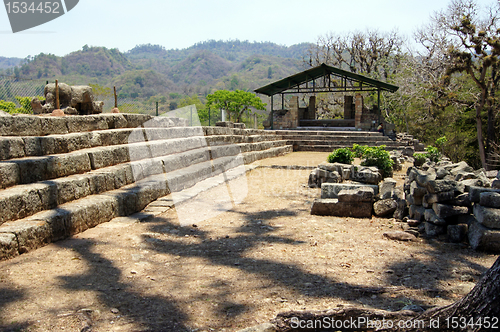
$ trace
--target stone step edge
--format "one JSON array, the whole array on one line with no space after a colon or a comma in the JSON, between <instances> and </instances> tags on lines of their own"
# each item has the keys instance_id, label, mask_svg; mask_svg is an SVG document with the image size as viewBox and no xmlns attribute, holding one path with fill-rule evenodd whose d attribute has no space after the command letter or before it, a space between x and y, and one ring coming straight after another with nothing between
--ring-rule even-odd
<instances>
[{"instance_id":1,"label":"stone step edge","mask_svg":"<svg viewBox=\"0 0 500 332\"><path fill-rule=\"evenodd\" d=\"M143 179L149 176L170 172L196 164L224 157L241 155L248 160L252 154L245 156L246 153L265 151L273 148L273 142L251 143L263 150L242 151L238 145L217 146L214 150L209 146L168 155L115 165L81 174L73 175L58 179L11 187L0 191L0 205L2 213L0 217L0 225L7 222L28 217L36 213L85 197L117 189ZM215 152L221 149L223 154ZM279 140L280 144L284 142Z\"/></svg>"},{"instance_id":2,"label":"stone step edge","mask_svg":"<svg viewBox=\"0 0 500 332\"><path fill-rule=\"evenodd\" d=\"M39 213L33 216L13 222L9 225L0 225L0 260L5 260L46 245L53 242L81 232L117 217L129 215L140 211L152 202L168 193L154 195L155 185L140 187L135 190L120 189L102 194L89 196L79 200L68 203L61 207ZM190 176L185 169L173 171L178 173L176 177L183 187L179 190L187 189L185 178ZM243 160L260 159L268 156L260 151L246 153L256 156L251 158L243 158ZM275 154L290 152L291 147L273 148ZM76 210L72 215L67 206L72 206ZM135 208L132 204L134 198L135 195L137 202ZM47 217L51 221L43 220L43 216ZM199 181L195 181L191 186L195 185ZM72 224L71 219L77 219ZM252 166L245 169L254 169ZM105 204L110 204L107 209ZM156 188L157 192L162 188ZM227 170L233 169L235 165ZM87 206L86 202L91 202Z\"/></svg>"},{"instance_id":3,"label":"stone step edge","mask_svg":"<svg viewBox=\"0 0 500 332\"><path fill-rule=\"evenodd\" d=\"M213 141L214 137L221 136L232 137L235 142L232 142L225 137L223 140L233 143L252 143L260 141L278 139L282 136L272 134L228 135L206 135L202 127L179 127L157 128L122 128L75 133L61 134L42 136L30 136L26 137L14 136L0 136L0 160L9 160L17 158L32 157L39 157L57 154L68 153L85 149L133 143L138 139L150 141L181 138L200 136L204 136L208 141Z\"/></svg>"},{"instance_id":4,"label":"stone step edge","mask_svg":"<svg viewBox=\"0 0 500 332\"><path fill-rule=\"evenodd\" d=\"M0 161L0 190L17 185L34 183L87 172L123 163L145 159L153 155L157 157L180 152L187 149L184 145L179 147L179 143L185 143L191 149L208 146L204 136L195 136L197 137L179 138L168 140L161 140L103 147L98 147L75 151L70 153L38 157L28 157L6 161ZM238 143L232 145L239 146L244 151L250 150L254 147L276 144L286 145L286 141L277 140L252 143ZM231 144L212 144L209 148L218 149ZM165 145L166 141L170 145Z\"/></svg>"}]
</instances>

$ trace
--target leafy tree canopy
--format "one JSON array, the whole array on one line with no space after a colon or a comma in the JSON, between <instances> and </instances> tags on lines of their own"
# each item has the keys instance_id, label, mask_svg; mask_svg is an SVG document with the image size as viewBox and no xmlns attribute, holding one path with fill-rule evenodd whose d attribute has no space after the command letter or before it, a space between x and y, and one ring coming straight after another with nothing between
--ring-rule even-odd
<instances>
[{"instance_id":1,"label":"leafy tree canopy","mask_svg":"<svg viewBox=\"0 0 500 332\"><path fill-rule=\"evenodd\" d=\"M264 110L266 105L253 93L240 90L231 91L225 90L218 90L213 93L208 95L206 104L207 108L220 109L226 110L229 116L229 120L233 119L240 123L241 116L246 112L250 112L252 108L259 110Z\"/></svg>"}]
</instances>

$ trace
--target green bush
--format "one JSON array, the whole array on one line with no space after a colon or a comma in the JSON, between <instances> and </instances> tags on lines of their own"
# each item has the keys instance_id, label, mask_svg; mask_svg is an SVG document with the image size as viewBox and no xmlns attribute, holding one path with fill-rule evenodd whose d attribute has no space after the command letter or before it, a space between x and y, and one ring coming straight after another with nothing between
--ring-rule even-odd
<instances>
[{"instance_id":1,"label":"green bush","mask_svg":"<svg viewBox=\"0 0 500 332\"><path fill-rule=\"evenodd\" d=\"M423 165L425 162L427 158L427 154L425 153L414 153L413 157L417 166L419 165Z\"/></svg>"},{"instance_id":2,"label":"green bush","mask_svg":"<svg viewBox=\"0 0 500 332\"><path fill-rule=\"evenodd\" d=\"M334 163L336 162L346 164L351 164L354 160L354 153L348 148L339 148L334 151L330 154L328 155L327 160L330 163Z\"/></svg>"},{"instance_id":3,"label":"green bush","mask_svg":"<svg viewBox=\"0 0 500 332\"><path fill-rule=\"evenodd\" d=\"M438 148L430 145L431 146L425 147L427 159L428 158L434 162L439 162L440 158L441 160L442 155Z\"/></svg>"},{"instance_id":4,"label":"green bush","mask_svg":"<svg viewBox=\"0 0 500 332\"><path fill-rule=\"evenodd\" d=\"M364 145L365 146L361 146L358 144L353 144L352 150L356 158L362 158L368 148L368 146Z\"/></svg>"},{"instance_id":5,"label":"green bush","mask_svg":"<svg viewBox=\"0 0 500 332\"><path fill-rule=\"evenodd\" d=\"M394 162L391 158L389 152L385 150L385 145L375 147L367 147L363 156L364 159L361 164L363 166L374 166L378 168L382 173L382 177L388 177L392 176L393 172L393 166Z\"/></svg>"}]
</instances>

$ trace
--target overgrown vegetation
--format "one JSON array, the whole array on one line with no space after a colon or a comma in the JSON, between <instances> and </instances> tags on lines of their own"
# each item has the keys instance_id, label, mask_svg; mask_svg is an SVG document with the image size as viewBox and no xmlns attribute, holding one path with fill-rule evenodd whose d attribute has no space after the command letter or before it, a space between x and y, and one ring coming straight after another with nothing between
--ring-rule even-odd
<instances>
[{"instance_id":1,"label":"overgrown vegetation","mask_svg":"<svg viewBox=\"0 0 500 332\"><path fill-rule=\"evenodd\" d=\"M362 146L354 143L352 148L341 148L334 150L327 158L327 160L330 164L336 162L346 164L352 164L355 158L362 158L361 166L374 166L379 169L384 177L388 177L392 176L394 163L390 156L389 152L385 150L386 146L384 145L374 147Z\"/></svg>"},{"instance_id":2,"label":"overgrown vegetation","mask_svg":"<svg viewBox=\"0 0 500 332\"><path fill-rule=\"evenodd\" d=\"M348 148L339 148L334 151L330 154L328 155L327 160L330 163L336 163L351 164L354 160L354 153Z\"/></svg>"},{"instance_id":3,"label":"overgrown vegetation","mask_svg":"<svg viewBox=\"0 0 500 332\"><path fill-rule=\"evenodd\" d=\"M30 97L21 97L17 96L15 98L21 106L22 107L17 107L17 105L13 102L6 101L2 100L0 100L0 110L4 111L10 114L32 114L33 110L31 106L31 102L32 98ZM41 96L36 96L40 100L45 100L45 98Z\"/></svg>"}]
</instances>

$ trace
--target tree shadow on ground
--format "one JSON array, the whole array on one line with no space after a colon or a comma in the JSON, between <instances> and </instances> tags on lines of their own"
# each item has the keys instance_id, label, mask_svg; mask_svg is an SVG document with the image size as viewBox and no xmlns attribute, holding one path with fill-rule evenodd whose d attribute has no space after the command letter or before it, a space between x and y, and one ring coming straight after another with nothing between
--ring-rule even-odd
<instances>
[{"instance_id":1,"label":"tree shadow on ground","mask_svg":"<svg viewBox=\"0 0 500 332\"><path fill-rule=\"evenodd\" d=\"M64 276L59 278L64 282L63 287L71 291L91 291L96 293L101 302L110 307L119 309L120 313L141 326L141 331L191 331L185 324L187 318L181 310L169 299L159 296L146 296L136 291L130 286L121 281L122 271L114 266L113 262L99 254L93 252L94 243L88 240L78 239L59 242L59 246L63 248L69 248L80 254L81 259L85 260L89 269L83 274L75 276Z\"/></svg>"},{"instance_id":2,"label":"tree shadow on ground","mask_svg":"<svg viewBox=\"0 0 500 332\"><path fill-rule=\"evenodd\" d=\"M14 289L7 287L0 287L0 313L4 311L6 306L11 303L21 300L25 298L25 292L20 290ZM0 315L0 331L10 332L13 331L21 331L27 328L30 324L27 322L23 323L13 322L7 322L3 321L2 317Z\"/></svg>"},{"instance_id":3,"label":"tree shadow on ground","mask_svg":"<svg viewBox=\"0 0 500 332\"><path fill-rule=\"evenodd\" d=\"M423 258L410 256L405 260L395 261L385 268L393 273L386 273L386 282L391 285L403 287L423 291L427 296L435 298L438 297L451 301L455 301L464 294L458 295L449 290L443 290L442 283L448 281L459 280L462 282L477 282L481 277L489 268L473 262L470 258L483 255L482 253L474 251L463 243L459 244L450 243L432 238L424 239L424 242L432 247L422 252ZM407 297L408 302L425 308L426 306L421 300ZM453 254L453 259L447 257L451 251Z\"/></svg>"}]
</instances>

